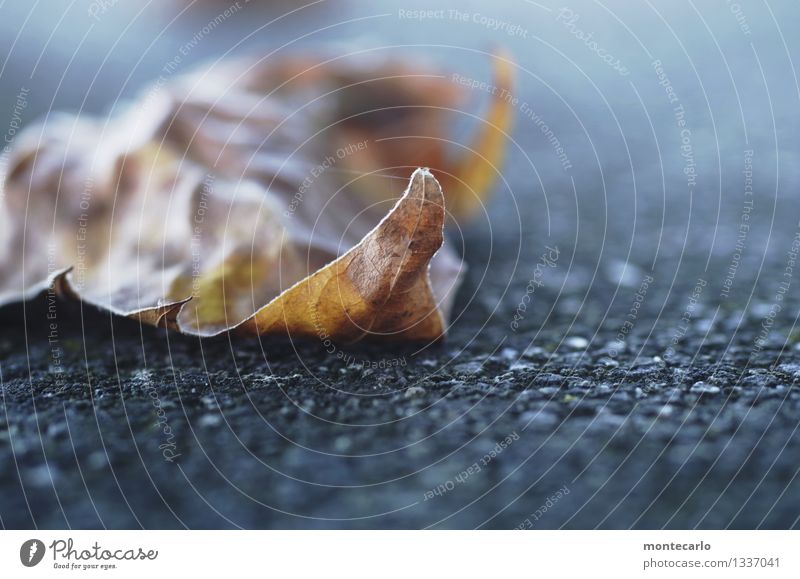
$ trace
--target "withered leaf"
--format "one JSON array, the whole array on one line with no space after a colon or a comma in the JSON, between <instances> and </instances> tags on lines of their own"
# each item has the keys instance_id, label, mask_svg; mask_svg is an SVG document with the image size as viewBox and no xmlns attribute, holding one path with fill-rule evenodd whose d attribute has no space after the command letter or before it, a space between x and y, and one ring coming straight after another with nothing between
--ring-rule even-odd
<instances>
[{"instance_id":1,"label":"withered leaf","mask_svg":"<svg viewBox=\"0 0 800 579\"><path fill-rule=\"evenodd\" d=\"M329 336L339 340L356 341L365 335L424 340L439 337L446 328L429 280L428 267L431 259L443 244L444 198L438 182L426 169L418 169L412 176L406 193L381 223L355 246L339 258L286 291L235 328L236 333L262 334L287 332L294 335Z\"/></svg>"},{"instance_id":2,"label":"withered leaf","mask_svg":"<svg viewBox=\"0 0 800 579\"><path fill-rule=\"evenodd\" d=\"M277 61L223 60L211 67L152 87L125 111L104 119L63 115L25 130L10 159L0 215L0 304L31 298L50 284L60 294L151 324L205 337L229 331L246 335L277 334L355 342L365 337L427 341L443 335L463 264L442 237L447 214L463 217L481 203L496 173L510 119L509 104L495 97L470 149L448 162L444 137L447 122L461 99L459 86L445 77L391 61L289 58ZM510 63L497 57L496 83L509 89ZM447 184L444 193L433 173Z\"/></svg>"}]
</instances>

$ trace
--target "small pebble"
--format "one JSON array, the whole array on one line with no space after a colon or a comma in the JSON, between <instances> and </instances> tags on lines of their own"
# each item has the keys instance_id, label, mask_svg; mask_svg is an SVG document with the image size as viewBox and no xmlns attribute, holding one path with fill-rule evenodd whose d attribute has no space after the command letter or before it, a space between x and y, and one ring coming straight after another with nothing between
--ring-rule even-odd
<instances>
[{"instance_id":1,"label":"small pebble","mask_svg":"<svg viewBox=\"0 0 800 579\"><path fill-rule=\"evenodd\" d=\"M607 367L614 368L618 367L619 363L615 360L612 358L606 357L604 357L597 361Z\"/></svg>"},{"instance_id":2,"label":"small pebble","mask_svg":"<svg viewBox=\"0 0 800 579\"><path fill-rule=\"evenodd\" d=\"M674 407L671 405L667 404L663 406L659 409L658 416L660 417L667 417L671 416L674 412Z\"/></svg>"},{"instance_id":3,"label":"small pebble","mask_svg":"<svg viewBox=\"0 0 800 579\"><path fill-rule=\"evenodd\" d=\"M535 369L535 365L529 363L518 361L510 365L509 370L514 371L523 371Z\"/></svg>"},{"instance_id":4,"label":"small pebble","mask_svg":"<svg viewBox=\"0 0 800 579\"><path fill-rule=\"evenodd\" d=\"M413 386L405 390L405 398L410 398L423 396L426 392L425 388L417 386Z\"/></svg>"},{"instance_id":5,"label":"small pebble","mask_svg":"<svg viewBox=\"0 0 800 579\"><path fill-rule=\"evenodd\" d=\"M350 438L346 436L339 436L335 441L334 446L336 451L341 453L347 451L351 447L352 443Z\"/></svg>"},{"instance_id":6,"label":"small pebble","mask_svg":"<svg viewBox=\"0 0 800 579\"><path fill-rule=\"evenodd\" d=\"M717 386L711 385L704 382L697 382L690 388L690 392L696 394L717 394L720 392L720 388Z\"/></svg>"},{"instance_id":7,"label":"small pebble","mask_svg":"<svg viewBox=\"0 0 800 579\"><path fill-rule=\"evenodd\" d=\"M26 478L31 485L39 487L51 487L58 477L58 472L56 468L50 469L45 463L28 470L25 474Z\"/></svg>"},{"instance_id":8,"label":"small pebble","mask_svg":"<svg viewBox=\"0 0 800 579\"><path fill-rule=\"evenodd\" d=\"M551 412L545 411L525 411L520 418L521 422L527 427L551 428L557 426L561 421L557 415Z\"/></svg>"},{"instance_id":9,"label":"small pebble","mask_svg":"<svg viewBox=\"0 0 800 579\"><path fill-rule=\"evenodd\" d=\"M99 470L105 467L108 463L107 458L105 452L99 451L94 451L87 457L87 461L90 469L95 470Z\"/></svg>"},{"instance_id":10,"label":"small pebble","mask_svg":"<svg viewBox=\"0 0 800 579\"><path fill-rule=\"evenodd\" d=\"M463 374L473 374L479 372L483 366L481 362L474 361L470 362L467 362L455 365L453 369L456 373Z\"/></svg>"},{"instance_id":11,"label":"small pebble","mask_svg":"<svg viewBox=\"0 0 800 579\"><path fill-rule=\"evenodd\" d=\"M538 346L530 346L523 351L522 356L528 358L536 358L546 356L547 352L542 348Z\"/></svg>"},{"instance_id":12,"label":"small pebble","mask_svg":"<svg viewBox=\"0 0 800 579\"><path fill-rule=\"evenodd\" d=\"M198 425L205 428L218 426L222 422L221 418L219 414L206 414L201 417L198 422Z\"/></svg>"},{"instance_id":13,"label":"small pebble","mask_svg":"<svg viewBox=\"0 0 800 579\"><path fill-rule=\"evenodd\" d=\"M589 345L589 341L585 338L578 336L572 336L564 339L564 344L568 347L575 349L585 349Z\"/></svg>"},{"instance_id":14,"label":"small pebble","mask_svg":"<svg viewBox=\"0 0 800 579\"><path fill-rule=\"evenodd\" d=\"M519 352L512 348L504 348L500 353L501 357L507 360L516 360L519 356Z\"/></svg>"}]
</instances>

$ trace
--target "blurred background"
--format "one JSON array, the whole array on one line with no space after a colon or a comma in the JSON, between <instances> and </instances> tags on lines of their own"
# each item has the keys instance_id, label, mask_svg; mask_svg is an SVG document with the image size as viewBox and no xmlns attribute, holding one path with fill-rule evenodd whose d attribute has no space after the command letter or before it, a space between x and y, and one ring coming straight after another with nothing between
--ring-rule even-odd
<instances>
[{"instance_id":1,"label":"blurred background","mask_svg":"<svg viewBox=\"0 0 800 579\"><path fill-rule=\"evenodd\" d=\"M798 51L786 29L798 12L794 2L645 3L577 1L565 6L519 0L486 5L482 3L321 1L317 2L133 2L100 0L93 1L13 3L2 6L2 109L11 113L20 91L27 90L22 125L56 110L105 115L124 105L156 79L173 77L202 63L238 54L281 55L299 53L390 53L472 79L491 82L489 51L502 46L517 63L516 118L507 163L491 207L502 226L491 229L493 238L522 252L544 239L557 240L582 262L598 265L601 277L638 284L636 267L658 271L659 280L694 281L694 274L680 268L701 264L703 271L726 271L734 254L743 210L745 151L753 150L751 162L757 193L741 263L756 268L735 283L731 302L746 300L758 283L773 284L755 275L762 260L780 255L784 241L773 236L774 228L794 230L797 219L798 146L794 124L800 91L791 57ZM470 114L479 114L488 96L477 87L461 119L454 119L453 136L469 133ZM580 268L556 272L588 290L595 271ZM679 126L675 108L682 107L685 127ZM694 258L689 266L680 262L688 249Z\"/></svg>"},{"instance_id":2,"label":"blurred background","mask_svg":"<svg viewBox=\"0 0 800 579\"><path fill-rule=\"evenodd\" d=\"M539 527L794 526L798 519L796 466L786 457L797 445L798 272L793 270L792 244L800 228L797 35L800 6L794 0L691 1L472 1L160 2L55 0L0 5L0 104L12 142L16 128L58 111L97 115L111 114L160 77L168 79L209 61L240 55L387 53L470 79L491 82L491 51L503 48L516 63L515 116L505 164L488 207L464 234L462 251L470 268L448 345L417 357L406 369L349 376L313 349L211 344L214 360L199 367L191 360L196 341L157 342L162 334L140 332L116 365L82 334L75 355L99 360L118 397L137 399L136 386L177 368L181 379L168 381L164 391L219 388L233 398L234 426L216 421L222 405L178 401L197 451L181 474L198 486L210 459L260 506L255 508L222 482L165 492L168 498L132 498L134 517L95 513L76 505L71 517L83 525L204 526L519 526L564 483L572 490L570 501L537 522ZM512 432L524 432L491 475L428 503L423 498ZM21 391L47 373L13 338L15 327L7 324L5 381ZM387 394L391 408L346 403L305 388L304 375ZM11 497L31 484L52 504L47 452L29 448L32 472L10 476ZM561 252L516 330L508 328L548 246ZM487 92L475 86L453 122L452 136L467 139L487 101ZM10 524L68 524L68 514L50 516L11 498L1 517ZM294 390L286 405L248 396L260 373L283 377ZM161 492L172 471L156 457L130 455L152 468L150 483ZM249 451L226 471L224 449L242 445ZM156 377L141 375L142 358L149 347ZM83 459L106 463L89 441ZM105 496L109 513L129 491ZM65 466L64 489L78 484L71 466ZM761 334L777 302L782 312ZM75 370L75 382L84 383L88 367ZM18 427L35 441L39 435L30 425ZM396 393L410 387L424 388L417 396ZM250 424L267 416L271 431Z\"/></svg>"}]
</instances>

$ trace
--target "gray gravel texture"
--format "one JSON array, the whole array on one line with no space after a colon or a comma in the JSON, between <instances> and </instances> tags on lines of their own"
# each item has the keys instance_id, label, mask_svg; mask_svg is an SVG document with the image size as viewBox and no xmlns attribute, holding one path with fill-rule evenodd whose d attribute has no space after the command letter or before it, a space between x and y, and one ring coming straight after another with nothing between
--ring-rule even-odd
<instances>
[{"instance_id":1,"label":"gray gravel texture","mask_svg":"<svg viewBox=\"0 0 800 579\"><path fill-rule=\"evenodd\" d=\"M726 7L700 7L704 20L684 17L693 8L682 2L659 15L643 6L623 14L627 32L602 6L575 1L580 25L629 66L628 77L605 65L561 19L531 3L463 3L462 9L520 24L530 36L503 34L479 22L413 21L396 16L405 3L383 2L365 34L363 20L326 28L312 38L319 43L357 38L367 49L402 44L409 57L421 56L468 77L489 79L486 48L501 41L518 61L517 116L509 157L488 211L469 227L448 232L469 266L448 340L432 345L340 347L329 353L321 343L187 338L59 301L53 342L46 299L0 310L0 527L21 528L787 528L800 526L800 347L800 271L793 263L800 210L796 114L800 99L791 62L800 56L786 29L800 10L794 2L771 2L772 9L747 11L747 37ZM138 33L135 47L114 56L129 66L104 67L102 50L82 50L73 69L47 51L32 82L29 61L14 57L4 77L4 103L11 103L20 83L32 84L25 121L54 108L101 110L151 80L210 15L182 22L142 54L142 38L154 37L161 27L134 21L132 33L121 32L129 20L110 10L96 30L100 47ZM243 38L264 53L312 28L369 14L363 3L345 2L308 20L288 18L270 34L246 35L266 18L242 13L225 22L184 64L221 53ZM688 150L665 86L652 62L660 58L691 129ZM568 154L569 168L558 158L550 135L527 113L534 109ZM22 35L19 45L38 55L46 38ZM57 39L63 54L79 49L77 35ZM487 96L476 88L464 110L474 111ZM457 131L468 133L475 119L465 114ZM753 196L745 195L747 167L752 168ZM85 70L100 75L89 90Z\"/></svg>"},{"instance_id":2,"label":"gray gravel texture","mask_svg":"<svg viewBox=\"0 0 800 579\"><path fill-rule=\"evenodd\" d=\"M772 337L756 355L751 354L760 319L739 320L736 312L702 312L674 347L670 332L650 329L644 313L622 347L616 337L621 318L610 316L601 324L575 322L570 312L532 315L530 332L506 332L508 315L472 305L447 342L423 349L370 347L346 351L359 362L341 360L314 343L198 341L59 304L59 342L50 344L44 331L47 307L27 307L27 334L18 308L3 312L1 459L2 523L5 527L288 528L461 527L610 528L784 528L798 525L797 472L800 360L795 346ZM52 348L63 349L62 369L53 368ZM787 330L783 318L772 331L776 336ZM670 309L662 316L675 321L682 312Z\"/></svg>"}]
</instances>

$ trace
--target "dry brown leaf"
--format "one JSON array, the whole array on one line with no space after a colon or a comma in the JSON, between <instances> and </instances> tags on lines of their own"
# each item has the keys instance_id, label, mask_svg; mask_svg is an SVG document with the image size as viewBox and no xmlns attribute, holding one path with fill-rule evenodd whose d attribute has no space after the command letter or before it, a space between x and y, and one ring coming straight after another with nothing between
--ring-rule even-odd
<instances>
[{"instance_id":1,"label":"dry brown leaf","mask_svg":"<svg viewBox=\"0 0 800 579\"><path fill-rule=\"evenodd\" d=\"M495 99L474 147L456 162L446 162L445 125L460 99L459 87L447 78L390 61L364 60L349 62L293 58L280 61L222 61L207 69L155 85L127 110L107 119L61 116L24 131L11 157L0 214L0 304L32 297L50 284L63 295L151 324L205 336L231 331L243 334L277 333L349 341L370 337L423 340L441 337L463 266L459 257L442 239L445 211L442 190L430 171L416 169L404 194L397 188L417 166L428 166L456 192L447 196L448 208L463 216L481 202L497 168L510 116L508 104ZM507 88L510 78L509 61L497 58L497 82Z\"/></svg>"},{"instance_id":2,"label":"dry brown leaf","mask_svg":"<svg viewBox=\"0 0 800 579\"><path fill-rule=\"evenodd\" d=\"M288 333L292 335L326 337L341 341L357 341L365 335L418 340L434 339L444 334L445 326L432 289L428 272L430 260L443 244L444 198L438 182L426 169L418 169L412 176L407 191L383 221L354 247L336 260L286 291L236 328L236 333L259 334Z\"/></svg>"}]
</instances>

